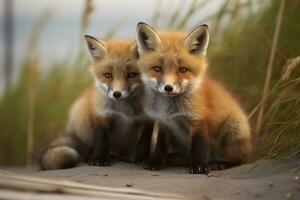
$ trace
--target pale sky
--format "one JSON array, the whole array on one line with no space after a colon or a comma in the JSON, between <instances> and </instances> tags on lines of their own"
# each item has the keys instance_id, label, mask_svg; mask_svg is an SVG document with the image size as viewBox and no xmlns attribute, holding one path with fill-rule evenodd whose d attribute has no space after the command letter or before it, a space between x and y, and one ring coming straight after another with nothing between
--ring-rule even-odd
<instances>
[{"instance_id":1,"label":"pale sky","mask_svg":"<svg viewBox=\"0 0 300 200\"><path fill-rule=\"evenodd\" d=\"M71 54L72 55L77 48L79 40L79 28L80 18L85 0L14 0L14 40L15 69L17 69L26 51L26 45L33 26L41 15L47 10L53 11L53 15L43 29L39 43L40 52L43 57L43 62L46 68L49 62L54 60L61 59ZM92 13L90 26L87 33L101 38L110 28L119 23L121 25L116 37L130 38L134 38L136 23L140 21L149 22L154 12L157 1L161 3L161 7L165 14L168 14L172 8L179 4L183 5L183 11L194 0L94 0L95 8L94 12ZM189 28L195 25L218 9L223 0L211 0L208 6L192 18ZM0 72L2 75L3 63L3 4L3 0L0 7L0 25L1 29L0 36ZM2 78L0 74L0 87Z\"/></svg>"}]
</instances>

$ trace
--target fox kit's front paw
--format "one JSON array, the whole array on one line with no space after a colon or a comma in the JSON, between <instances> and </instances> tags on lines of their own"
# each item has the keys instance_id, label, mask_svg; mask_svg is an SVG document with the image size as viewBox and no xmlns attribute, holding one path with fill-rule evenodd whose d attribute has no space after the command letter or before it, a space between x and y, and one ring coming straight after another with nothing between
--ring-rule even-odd
<instances>
[{"instance_id":1,"label":"fox kit's front paw","mask_svg":"<svg viewBox=\"0 0 300 200\"><path fill-rule=\"evenodd\" d=\"M108 166L110 165L110 161L109 157L99 157L91 156L88 160L88 164L91 166Z\"/></svg>"},{"instance_id":2,"label":"fox kit's front paw","mask_svg":"<svg viewBox=\"0 0 300 200\"><path fill-rule=\"evenodd\" d=\"M144 169L147 170L151 170L156 171L161 170L164 164L164 161L162 160L149 160L145 162L143 166Z\"/></svg>"},{"instance_id":3,"label":"fox kit's front paw","mask_svg":"<svg viewBox=\"0 0 300 200\"><path fill-rule=\"evenodd\" d=\"M209 174L210 170L209 165L207 163L203 163L202 161L202 163L198 161L192 161L189 169L189 173L192 174Z\"/></svg>"}]
</instances>

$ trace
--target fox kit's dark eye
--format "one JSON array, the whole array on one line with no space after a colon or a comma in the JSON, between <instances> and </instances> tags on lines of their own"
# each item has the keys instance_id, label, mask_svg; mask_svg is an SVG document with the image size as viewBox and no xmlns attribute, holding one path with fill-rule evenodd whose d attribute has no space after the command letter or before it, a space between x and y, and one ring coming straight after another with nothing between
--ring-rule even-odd
<instances>
[{"instance_id":1,"label":"fox kit's dark eye","mask_svg":"<svg viewBox=\"0 0 300 200\"><path fill-rule=\"evenodd\" d=\"M110 79L112 79L112 73L106 73L104 74L105 78Z\"/></svg>"},{"instance_id":2,"label":"fox kit's dark eye","mask_svg":"<svg viewBox=\"0 0 300 200\"><path fill-rule=\"evenodd\" d=\"M139 75L137 72L128 72L128 76L127 74L128 78L133 78Z\"/></svg>"},{"instance_id":3,"label":"fox kit's dark eye","mask_svg":"<svg viewBox=\"0 0 300 200\"><path fill-rule=\"evenodd\" d=\"M155 66L154 68L153 66L153 70L157 72L161 72L162 70L163 69L159 66Z\"/></svg>"},{"instance_id":4,"label":"fox kit's dark eye","mask_svg":"<svg viewBox=\"0 0 300 200\"><path fill-rule=\"evenodd\" d=\"M184 67L180 67L179 70L180 73L185 73L189 70L188 69Z\"/></svg>"}]
</instances>

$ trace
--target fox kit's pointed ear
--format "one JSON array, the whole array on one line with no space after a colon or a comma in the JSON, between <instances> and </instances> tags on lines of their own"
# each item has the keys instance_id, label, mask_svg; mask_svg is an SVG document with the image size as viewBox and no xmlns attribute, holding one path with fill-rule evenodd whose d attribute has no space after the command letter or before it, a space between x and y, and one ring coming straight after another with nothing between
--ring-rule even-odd
<instances>
[{"instance_id":1,"label":"fox kit's pointed ear","mask_svg":"<svg viewBox=\"0 0 300 200\"><path fill-rule=\"evenodd\" d=\"M189 34L186 38L184 42L185 49L186 47L188 51L193 54L206 55L206 51L208 46L209 40L209 29L208 25L204 24L198 27L191 32Z\"/></svg>"},{"instance_id":2,"label":"fox kit's pointed ear","mask_svg":"<svg viewBox=\"0 0 300 200\"><path fill-rule=\"evenodd\" d=\"M131 55L136 59L140 58L139 57L138 47L136 42L133 42L135 43L131 45L130 50Z\"/></svg>"},{"instance_id":3,"label":"fox kit's pointed ear","mask_svg":"<svg viewBox=\"0 0 300 200\"><path fill-rule=\"evenodd\" d=\"M144 53L157 50L160 46L161 45L161 41L158 35L154 29L145 23L141 22L140 21L137 25L137 29L136 40L137 45L139 54L141 55Z\"/></svg>"},{"instance_id":4,"label":"fox kit's pointed ear","mask_svg":"<svg viewBox=\"0 0 300 200\"><path fill-rule=\"evenodd\" d=\"M95 38L91 36L87 35L85 35L85 38L90 55L93 60L99 60L103 58L107 53L108 52L105 46L105 45Z\"/></svg>"}]
</instances>

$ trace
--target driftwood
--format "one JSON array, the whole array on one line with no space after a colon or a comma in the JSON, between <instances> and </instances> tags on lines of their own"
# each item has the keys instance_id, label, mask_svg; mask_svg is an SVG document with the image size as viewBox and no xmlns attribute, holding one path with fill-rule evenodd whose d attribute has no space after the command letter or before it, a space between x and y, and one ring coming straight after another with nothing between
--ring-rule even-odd
<instances>
[{"instance_id":1,"label":"driftwood","mask_svg":"<svg viewBox=\"0 0 300 200\"><path fill-rule=\"evenodd\" d=\"M27 176L9 172L4 171L0 171L0 199L15 200L53 200L59 199L70 200L85 199L89 200L98 199L113 200L117 199L132 200L132 199L145 200L159 199L166 200L189 199L189 198L176 195L160 193L151 192L130 188L116 188L92 185L68 181L49 179Z\"/></svg>"}]
</instances>

